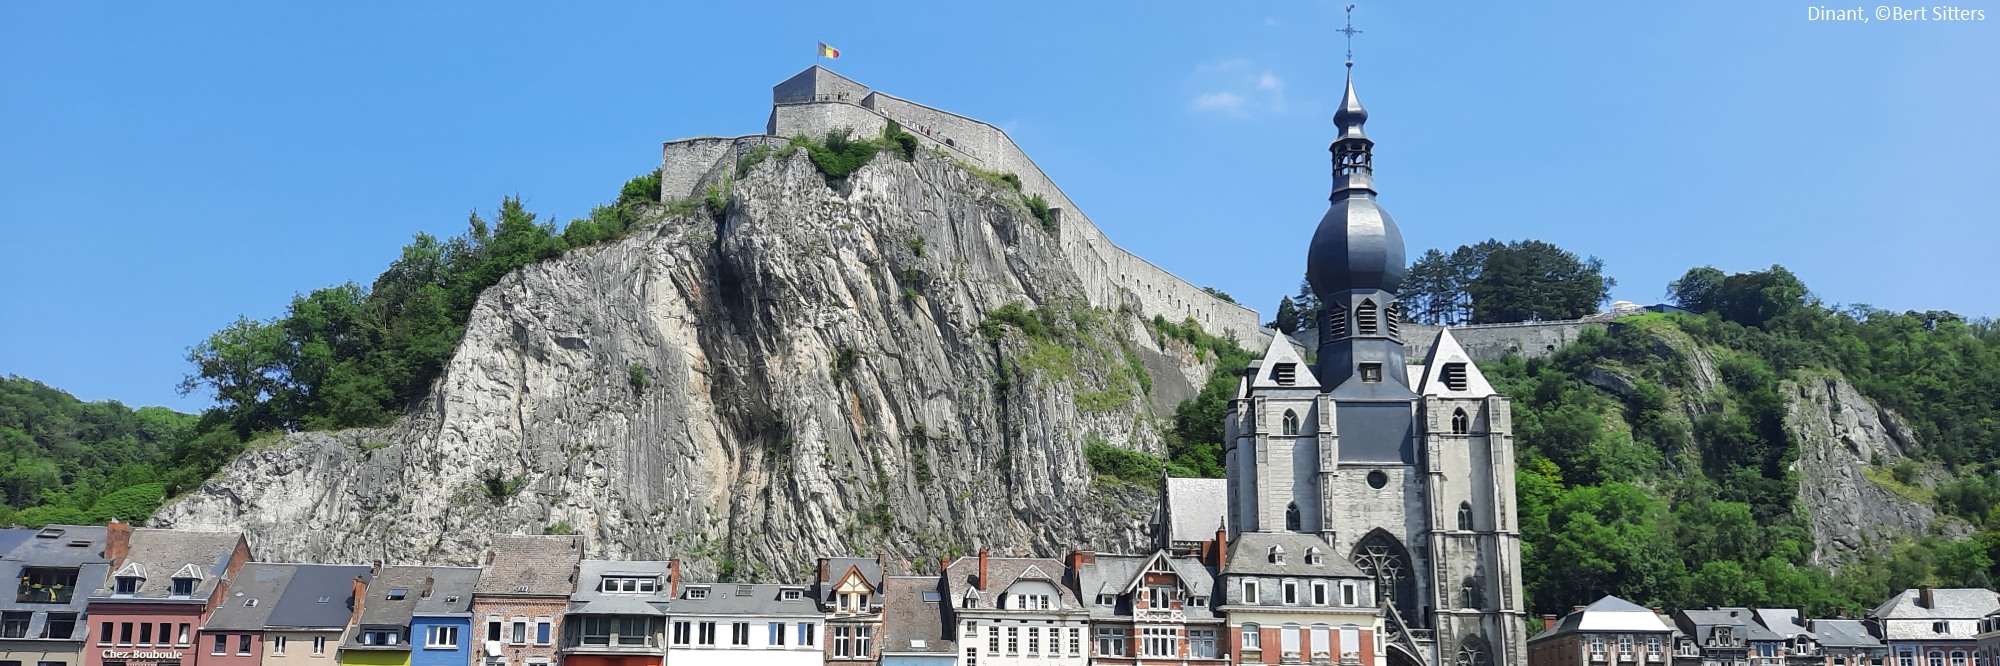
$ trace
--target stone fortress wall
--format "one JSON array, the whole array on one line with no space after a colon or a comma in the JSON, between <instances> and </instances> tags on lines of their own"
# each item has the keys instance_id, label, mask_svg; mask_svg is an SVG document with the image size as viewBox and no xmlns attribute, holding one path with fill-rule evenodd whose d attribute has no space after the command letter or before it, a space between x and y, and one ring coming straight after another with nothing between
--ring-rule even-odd
<instances>
[{"instance_id":1,"label":"stone fortress wall","mask_svg":"<svg viewBox=\"0 0 2000 666\"><path fill-rule=\"evenodd\" d=\"M663 146L662 197L696 196L715 169L759 145L780 144L795 134L818 137L838 128L851 129L856 136L875 136L892 119L924 144L980 169L1017 174L1024 194L1043 196L1056 216L1059 237L1066 256L1082 280L1088 300L1094 306L1115 309L1130 299L1145 317L1161 316L1175 323L1191 318L1212 334L1234 337L1250 348L1267 338L1257 311L1215 298L1193 284L1115 245L1003 130L981 121L876 92L816 65L773 88L773 106L764 137L717 138L707 137L668 142Z\"/></svg>"}]
</instances>

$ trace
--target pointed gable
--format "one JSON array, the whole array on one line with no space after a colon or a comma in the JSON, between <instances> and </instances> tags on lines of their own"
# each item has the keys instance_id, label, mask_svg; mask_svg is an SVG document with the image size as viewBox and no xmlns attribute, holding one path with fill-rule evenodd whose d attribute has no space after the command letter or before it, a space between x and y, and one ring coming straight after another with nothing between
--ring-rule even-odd
<instances>
[{"instance_id":1,"label":"pointed gable","mask_svg":"<svg viewBox=\"0 0 2000 666\"><path fill-rule=\"evenodd\" d=\"M1495 394L1493 388L1467 354L1447 329L1440 329L1422 366L1423 379L1417 390L1420 395L1450 398L1484 398Z\"/></svg>"},{"instance_id":2,"label":"pointed gable","mask_svg":"<svg viewBox=\"0 0 2000 666\"><path fill-rule=\"evenodd\" d=\"M1289 337L1277 332L1273 337L1260 363L1255 364L1254 378L1250 382L1251 388L1319 388L1318 380L1293 345Z\"/></svg>"}]
</instances>

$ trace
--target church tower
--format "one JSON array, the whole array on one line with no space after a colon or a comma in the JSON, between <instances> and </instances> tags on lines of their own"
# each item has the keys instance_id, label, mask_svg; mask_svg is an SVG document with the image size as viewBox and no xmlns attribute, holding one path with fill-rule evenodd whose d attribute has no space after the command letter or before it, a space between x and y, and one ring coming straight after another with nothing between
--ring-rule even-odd
<instances>
[{"instance_id":1,"label":"church tower","mask_svg":"<svg viewBox=\"0 0 2000 666\"><path fill-rule=\"evenodd\" d=\"M1496 393L1448 331L1441 331L1421 365L1410 365L1396 293L1406 268L1403 240L1394 220L1377 202L1372 170L1373 141L1362 131L1369 114L1357 99L1350 61L1346 89L1333 119L1339 132L1331 146L1333 173L1331 205L1319 223L1308 250L1306 277L1319 301L1316 365L1309 365L1284 335L1275 336L1264 357L1245 370L1225 425L1229 538L1234 543L1288 533L1316 536L1363 575L1380 609L1388 663L1480 666L1523 663L1526 657L1509 401Z\"/></svg>"}]
</instances>

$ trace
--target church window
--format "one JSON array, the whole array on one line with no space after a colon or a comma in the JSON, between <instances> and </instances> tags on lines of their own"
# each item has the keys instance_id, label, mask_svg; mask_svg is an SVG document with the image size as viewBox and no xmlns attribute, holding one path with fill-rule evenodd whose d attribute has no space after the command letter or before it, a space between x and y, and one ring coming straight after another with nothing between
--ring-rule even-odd
<instances>
[{"instance_id":1,"label":"church window","mask_svg":"<svg viewBox=\"0 0 2000 666\"><path fill-rule=\"evenodd\" d=\"M1327 304L1328 339L1337 339L1347 337L1349 327L1347 309L1339 304Z\"/></svg>"},{"instance_id":2,"label":"church window","mask_svg":"<svg viewBox=\"0 0 2000 666\"><path fill-rule=\"evenodd\" d=\"M1387 475L1383 472L1379 470L1373 470L1367 476L1367 482L1370 487L1380 489L1384 487L1388 481Z\"/></svg>"},{"instance_id":3,"label":"church window","mask_svg":"<svg viewBox=\"0 0 2000 666\"><path fill-rule=\"evenodd\" d=\"M1288 504L1285 516L1286 530L1296 532L1301 530L1301 515L1300 510L1296 502Z\"/></svg>"},{"instance_id":4,"label":"church window","mask_svg":"<svg viewBox=\"0 0 2000 666\"><path fill-rule=\"evenodd\" d=\"M1389 337L1400 339L1400 330L1399 326L1401 311L1400 303L1391 301L1384 311L1384 321Z\"/></svg>"},{"instance_id":5,"label":"church window","mask_svg":"<svg viewBox=\"0 0 2000 666\"><path fill-rule=\"evenodd\" d=\"M1286 436L1297 436L1299 433L1299 418L1295 411L1291 410L1287 410L1282 417L1282 434Z\"/></svg>"},{"instance_id":6,"label":"church window","mask_svg":"<svg viewBox=\"0 0 2000 666\"><path fill-rule=\"evenodd\" d=\"M1382 382L1382 375L1383 369L1381 363L1362 363L1359 368L1362 382L1377 383Z\"/></svg>"},{"instance_id":7,"label":"church window","mask_svg":"<svg viewBox=\"0 0 2000 666\"><path fill-rule=\"evenodd\" d=\"M1473 513L1469 502L1462 502L1458 509L1457 518L1457 529L1461 531L1469 531L1473 530Z\"/></svg>"},{"instance_id":8,"label":"church window","mask_svg":"<svg viewBox=\"0 0 2000 666\"><path fill-rule=\"evenodd\" d=\"M1296 383L1297 367L1297 363L1279 363L1274 366L1273 375L1273 381L1279 385L1284 386L1291 386Z\"/></svg>"},{"instance_id":9,"label":"church window","mask_svg":"<svg viewBox=\"0 0 2000 666\"><path fill-rule=\"evenodd\" d=\"M1372 300L1364 300L1355 310L1355 327L1358 335L1378 335L1378 314L1377 307Z\"/></svg>"},{"instance_id":10,"label":"church window","mask_svg":"<svg viewBox=\"0 0 2000 666\"><path fill-rule=\"evenodd\" d=\"M1365 574L1373 578L1375 595L1373 605L1394 605L1399 613L1405 617L1418 617L1416 580L1410 568L1413 562L1408 551L1398 539L1381 529L1375 529L1356 543L1352 557L1353 563Z\"/></svg>"},{"instance_id":11,"label":"church window","mask_svg":"<svg viewBox=\"0 0 2000 666\"><path fill-rule=\"evenodd\" d=\"M1440 373L1440 381L1449 389L1455 391L1466 391L1469 385L1468 378L1467 364L1462 362L1445 363Z\"/></svg>"},{"instance_id":12,"label":"church window","mask_svg":"<svg viewBox=\"0 0 2000 666\"><path fill-rule=\"evenodd\" d=\"M1482 604L1479 581L1474 578L1468 577L1462 581L1460 588L1460 608L1474 609L1479 608Z\"/></svg>"},{"instance_id":13,"label":"church window","mask_svg":"<svg viewBox=\"0 0 2000 666\"><path fill-rule=\"evenodd\" d=\"M1469 415L1461 408L1455 410L1452 417L1451 430L1452 434L1466 434L1469 430Z\"/></svg>"},{"instance_id":14,"label":"church window","mask_svg":"<svg viewBox=\"0 0 2000 666\"><path fill-rule=\"evenodd\" d=\"M1489 666L1490 662L1485 644L1476 635L1468 638L1461 644L1454 661L1454 666ZM1602 641L1601 637L1593 635L1593 641ZM1602 654L1601 648L1593 654ZM1599 645L1593 642L1593 648Z\"/></svg>"}]
</instances>

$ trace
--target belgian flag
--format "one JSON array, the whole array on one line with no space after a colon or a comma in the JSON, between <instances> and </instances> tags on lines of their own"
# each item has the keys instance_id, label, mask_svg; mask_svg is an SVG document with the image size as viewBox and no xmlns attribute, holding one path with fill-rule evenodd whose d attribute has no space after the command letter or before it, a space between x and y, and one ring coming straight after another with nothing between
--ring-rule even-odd
<instances>
[{"instance_id":1,"label":"belgian flag","mask_svg":"<svg viewBox=\"0 0 2000 666\"><path fill-rule=\"evenodd\" d=\"M818 44L818 55L823 58L836 59L841 56L839 50L820 41Z\"/></svg>"}]
</instances>

